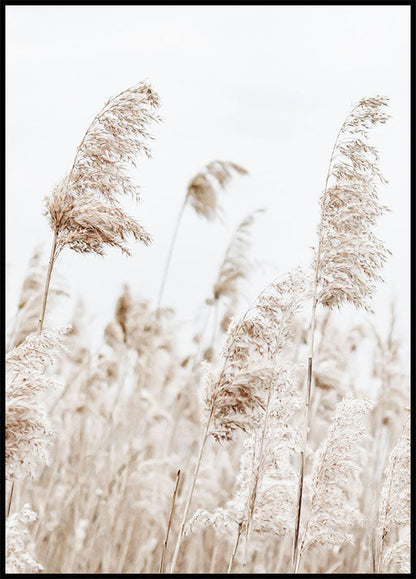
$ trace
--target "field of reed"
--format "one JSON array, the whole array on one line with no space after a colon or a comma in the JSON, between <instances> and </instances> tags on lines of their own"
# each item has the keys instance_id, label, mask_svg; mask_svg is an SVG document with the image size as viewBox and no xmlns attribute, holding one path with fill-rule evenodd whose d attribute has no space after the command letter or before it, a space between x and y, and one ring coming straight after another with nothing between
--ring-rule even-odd
<instances>
[{"instance_id":1,"label":"field of reed","mask_svg":"<svg viewBox=\"0 0 416 579\"><path fill-rule=\"evenodd\" d=\"M358 99L334 133L334 143L321 193L316 195L320 215L309 268L281 272L245 307L241 290L256 268L250 256L252 228L262 211L251 212L232 233L214 283L201 298L200 316L184 340L175 311L169 306L168 283L183 221L190 212L209 223L221 215L221 198L231 181L243 180L250 169L230 160L212 160L188 181L176 221L172 220L171 240L157 297L142 295L139 288L120 279L120 292L97 347L89 344L89 314L80 298L67 327L55 327L49 322L52 311L65 307L66 282L58 267L62 251L103 256L110 246L132 257L137 244L150 245L153 235L125 210L126 199L140 200L130 169L151 155L152 129L161 121L159 96L149 83L141 82L108 100L89 125L62 179L46 198L43 210L51 228L49 257L34 249L13 318L7 329L6 384L6 565L7 573L225 573L410 573L410 412L408 363L403 355L394 302L388 334L378 330L372 302L391 252L377 236L377 224L387 209L379 200L379 185L385 181L376 144L377 126L389 121L388 99L380 95ZM345 307L366 311L362 323L341 324L339 314Z\"/></svg>"}]
</instances>

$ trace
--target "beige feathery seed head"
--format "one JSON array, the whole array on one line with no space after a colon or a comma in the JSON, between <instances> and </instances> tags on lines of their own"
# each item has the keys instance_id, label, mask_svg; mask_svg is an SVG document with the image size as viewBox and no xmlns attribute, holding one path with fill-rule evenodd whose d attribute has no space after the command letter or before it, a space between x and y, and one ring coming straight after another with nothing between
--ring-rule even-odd
<instances>
[{"instance_id":1,"label":"beige feathery seed head","mask_svg":"<svg viewBox=\"0 0 416 579\"><path fill-rule=\"evenodd\" d=\"M26 337L31 333L36 331L39 323L39 318L46 273L46 264L42 263L40 250L36 249L31 257L28 268L22 287L15 319L8 343L7 351L21 344ZM49 291L50 301L59 296L69 296L62 283L55 279L50 286Z\"/></svg>"},{"instance_id":2,"label":"beige feathery seed head","mask_svg":"<svg viewBox=\"0 0 416 579\"><path fill-rule=\"evenodd\" d=\"M296 491L296 475L291 459L298 449L299 435L290 424L293 413L301 407L300 401L289 373L283 368L279 368L277 372L278 379L270 385L271 393L266 415L254 425L244 443L244 451L241 457L235 492L224 508L219 508L212 512L198 510L188 523L187 532L192 532L201 527L210 526L222 533L230 527L234 529L239 525L241 530L246 530L250 520L251 529L258 534L284 535L291 532L294 522L294 514Z\"/></svg>"},{"instance_id":3,"label":"beige feathery seed head","mask_svg":"<svg viewBox=\"0 0 416 579\"><path fill-rule=\"evenodd\" d=\"M137 154L142 153L150 157L150 150L146 142L152 138L148 132L148 125L161 119L155 112L160 107L159 97L148 84L142 82L126 90L109 100L99 114L95 117L77 150L73 165L69 173L46 200L46 212L52 229L57 237L57 254L66 246L80 253L94 253L102 255L106 246L119 247L125 254L130 254L125 242L130 236L148 246L150 237L143 227L125 213L120 204L119 198L128 194L138 200L138 191L127 172L127 166L135 166Z\"/></svg>"},{"instance_id":4,"label":"beige feathery seed head","mask_svg":"<svg viewBox=\"0 0 416 579\"><path fill-rule=\"evenodd\" d=\"M378 552L379 564L379 571L386 572L395 567L407 568L410 573L410 415L403 428L402 433L398 442L391 452L385 472L385 479L381 494L377 531L379 538ZM396 542L392 541L392 529L403 529L402 535Z\"/></svg>"},{"instance_id":5,"label":"beige feathery seed head","mask_svg":"<svg viewBox=\"0 0 416 579\"><path fill-rule=\"evenodd\" d=\"M10 480L17 478L24 474L34 475L40 461L47 462L48 458L48 448L51 443L53 433L51 428L46 410L41 400L41 393L57 386L55 379L48 374L48 370L64 350L63 342L67 329L61 330L48 330L28 336L22 344L10 351L6 357L6 478Z\"/></svg>"},{"instance_id":6,"label":"beige feathery seed head","mask_svg":"<svg viewBox=\"0 0 416 579\"><path fill-rule=\"evenodd\" d=\"M115 318L123 333L125 343L127 340L127 328L128 318L131 310L133 306L133 300L129 288L127 284L125 284L122 294L118 300L116 306Z\"/></svg>"},{"instance_id":7,"label":"beige feathery seed head","mask_svg":"<svg viewBox=\"0 0 416 579\"><path fill-rule=\"evenodd\" d=\"M38 573L42 571L42 566L35 561L33 557L29 554L27 544L30 540L30 536L28 526L37 519L37 516L31 508L29 504L25 504L21 512L10 515L6 520L6 573L27 574Z\"/></svg>"},{"instance_id":8,"label":"beige feathery seed head","mask_svg":"<svg viewBox=\"0 0 416 579\"><path fill-rule=\"evenodd\" d=\"M264 210L259 209L253 212L243 219L237 228L226 250L224 258L219 270L218 275L213 287L213 293L214 299L219 299L222 297L226 297L233 301L237 300L239 287L239 282L247 278L252 266L248 258L248 253L251 243L251 228L257 215Z\"/></svg>"},{"instance_id":9,"label":"beige feathery seed head","mask_svg":"<svg viewBox=\"0 0 416 579\"><path fill-rule=\"evenodd\" d=\"M376 289L376 283L382 279L379 273L390 253L379 239L374 235L373 229L378 219L387 209L379 203L377 190L378 184L386 182L381 174L378 164L379 157L376 149L368 143L368 132L373 127L386 122L389 117L384 111L388 103L388 98L378 97L360 100L354 107L341 128L331 157L326 186L321 199L320 243L314 265L318 270L318 302L328 307L340 306L346 302L371 311L371 299Z\"/></svg>"},{"instance_id":10,"label":"beige feathery seed head","mask_svg":"<svg viewBox=\"0 0 416 579\"><path fill-rule=\"evenodd\" d=\"M245 431L255 418L259 408L263 406L264 397L267 390L279 377L279 371L274 365L276 356L286 348L291 338L295 316L303 302L305 291L305 280L300 270L295 270L282 281L272 283L266 288L241 320L233 322L228 331L223 353L224 363L218 375L207 374L207 380L205 400L207 412L212 412L212 422L211 433L217 440L228 440L232 438L233 431L238 428Z\"/></svg>"},{"instance_id":11,"label":"beige feathery seed head","mask_svg":"<svg viewBox=\"0 0 416 579\"><path fill-rule=\"evenodd\" d=\"M252 530L262 534L270 533L280 535L293 531L296 490L296 474L291 459L298 450L299 435L290 424L293 414L302 406L288 371L280 367L278 380L272 387L270 402L267 414L254 428L244 443L245 451L241 459L237 485L237 491L229 505L245 528L249 525L250 511L252 512Z\"/></svg>"},{"instance_id":12,"label":"beige feathery seed head","mask_svg":"<svg viewBox=\"0 0 416 579\"><path fill-rule=\"evenodd\" d=\"M223 333L227 332L234 317L236 308L236 300L231 299L228 303L227 302L226 308L221 318L220 325L220 329Z\"/></svg>"},{"instance_id":13,"label":"beige feathery seed head","mask_svg":"<svg viewBox=\"0 0 416 579\"><path fill-rule=\"evenodd\" d=\"M352 354L355 350L363 337L363 330L361 326L356 326L343 332L334 322L330 317L331 311L325 309L325 315L321 325L320 340L316 350L316 358L314 370L314 374L315 386L326 391L331 390L335 390L338 396L344 396L351 387L351 377L349 372L349 368Z\"/></svg>"},{"instance_id":14,"label":"beige feathery seed head","mask_svg":"<svg viewBox=\"0 0 416 579\"><path fill-rule=\"evenodd\" d=\"M326 438L321 444L315 453L312 473L309 485L310 491L310 512L305 525L301 547L301 552L305 551L308 547L316 544L330 546L341 545L346 542L352 542L351 530L355 526L362 523L363 517L354 504L355 499L354 492L359 484L361 442L368 432L365 423L365 419L372 405L368 400L355 398L348 396L338 404Z\"/></svg>"},{"instance_id":15,"label":"beige feathery seed head","mask_svg":"<svg viewBox=\"0 0 416 579\"><path fill-rule=\"evenodd\" d=\"M220 211L217 196L216 185L224 189L231 179L234 172L243 176L248 173L244 168L232 162L212 161L200 172L192 179L188 186L186 199L190 202L196 213L204 217L208 220L214 220L218 215Z\"/></svg>"},{"instance_id":16,"label":"beige feathery seed head","mask_svg":"<svg viewBox=\"0 0 416 579\"><path fill-rule=\"evenodd\" d=\"M115 319L106 326L105 331L105 337L106 343L112 347L115 347L121 343L125 344L130 348L137 351L139 355L145 352L158 349L170 350L173 348L171 331L168 326L172 311L168 308L160 308L156 311L152 309L151 304L147 300L134 298L130 292L129 286L125 284L121 295L116 303Z\"/></svg>"},{"instance_id":17,"label":"beige feathery seed head","mask_svg":"<svg viewBox=\"0 0 416 579\"><path fill-rule=\"evenodd\" d=\"M400 355L400 342L392 335L386 340L373 328L375 340L375 346L373 364L373 376L380 380L380 386L375 411L379 413L383 424L388 425L393 431L397 425L400 429L402 422L402 416L406 407L410 405L409 398L410 393L409 386L409 376Z\"/></svg>"}]
</instances>

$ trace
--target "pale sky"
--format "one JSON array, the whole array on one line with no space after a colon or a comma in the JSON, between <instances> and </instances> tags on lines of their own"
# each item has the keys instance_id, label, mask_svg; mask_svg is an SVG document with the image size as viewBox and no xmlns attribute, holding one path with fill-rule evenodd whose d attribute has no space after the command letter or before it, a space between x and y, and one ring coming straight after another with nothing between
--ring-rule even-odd
<instances>
[{"instance_id":1,"label":"pale sky","mask_svg":"<svg viewBox=\"0 0 416 579\"><path fill-rule=\"evenodd\" d=\"M111 318L115 300L125 281L136 295L156 299L170 236L190 178L213 158L239 163L251 173L246 177L236 177L223 197L224 223L206 223L188 209L183 220L164 302L177 308L180 321L191 322L208 294L231 233L240 220L256 207L268 209L253 231L253 256L270 265L254 274L245 296L250 300L276 275L300 266L309 266L316 237L319 200L335 135L353 103L363 97L382 94L391 98L390 123L374 131L372 139L381 152L381 168L390 183L380 190L381 201L392 209L380 222L377 232L393 253L376 298L376 323L385 331L392 297L397 300L400 330L405 342L409 339L410 292L410 8L406 6L37 6L6 6L6 168L7 172L6 215L7 314L12 316L29 259L36 244L44 244L46 261L52 239L43 210L43 198L72 165L75 150L90 122L108 98L146 78L161 95L163 123L154 129L153 160L140 160L133 177L142 188L142 204L133 212L152 234L155 243L149 248L134 246L134 257L129 259L112 250L105 258L80 256L68 250L59 257L57 268L67 279L74 299L83 295L93 326L99 328ZM66 301L60 306L68 317L73 303Z\"/></svg>"}]
</instances>

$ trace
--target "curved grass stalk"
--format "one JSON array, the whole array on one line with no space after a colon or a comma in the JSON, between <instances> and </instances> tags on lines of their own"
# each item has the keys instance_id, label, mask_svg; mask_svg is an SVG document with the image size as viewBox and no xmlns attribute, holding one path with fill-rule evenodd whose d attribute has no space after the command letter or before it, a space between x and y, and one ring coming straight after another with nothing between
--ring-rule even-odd
<instances>
[{"instance_id":1,"label":"curved grass stalk","mask_svg":"<svg viewBox=\"0 0 416 579\"><path fill-rule=\"evenodd\" d=\"M360 278L359 265L354 272L349 272L350 278L345 287L336 285L342 283L338 277L328 293L322 297L321 279L322 271L326 265L326 275L332 267L331 275L336 277L334 263L323 260L323 253L328 252L328 235L341 245L346 241L338 230L342 232L341 221L346 215L351 221L352 217L344 207L344 217L338 222L328 209L330 200L330 177L334 178L341 183L341 196L344 192L343 188L350 186L353 192L360 191L362 197L356 201L354 209L354 219L364 224L361 230L357 228L357 241L362 230L367 234L367 228L384 209L377 204L370 180L376 177L382 181L382 177L375 162L368 158L371 153L378 159L377 152L355 135L366 136L369 126L379 123L384 123L388 117L378 111L388 102L380 96L373 99L364 99L356 104L347 116L338 132L332 149L321 202L321 211L318 232L318 245L314 269L314 274L311 318L309 330L309 352L307 364L307 374L304 391L303 440L300 455L301 460L292 557L293 570L298 569L300 556L299 541L299 533L302 514L306 448L309 435L310 411L313 370L314 342L316 326L316 311L318 302L330 307L341 304L345 301L350 301L357 307L366 307L364 301L365 294L371 295L374 289L371 283L378 278L375 271L386 258L386 250L372 238L369 244L375 258L365 272L367 279ZM341 155L346 157L351 166L346 163L334 164L335 159ZM358 288L357 292L352 296L348 293L355 282ZM354 239L354 229L348 231L349 238ZM350 139L341 139L341 134L349 134ZM366 198L364 192L368 185L369 191ZM346 247L347 258L351 247ZM368 212L365 203L371 208ZM329 228L335 228L335 233ZM339 232L341 237L336 237Z\"/></svg>"},{"instance_id":2,"label":"curved grass stalk","mask_svg":"<svg viewBox=\"0 0 416 579\"><path fill-rule=\"evenodd\" d=\"M166 284L169 271L172 259L173 253L175 247L180 226L186 205L188 200L188 196L186 196L184 201L179 212L178 216L176 220L174 229L170 243L166 260L158 295L157 304L156 310L159 310L161 306Z\"/></svg>"},{"instance_id":3,"label":"curved grass stalk","mask_svg":"<svg viewBox=\"0 0 416 579\"><path fill-rule=\"evenodd\" d=\"M165 571L165 561L170 531L173 516L175 505L176 497L180 479L181 472L182 471L178 470L176 477L175 485L173 493L169 515L168 524L164 541L163 546L160 564L159 573L163 574Z\"/></svg>"},{"instance_id":4,"label":"curved grass stalk","mask_svg":"<svg viewBox=\"0 0 416 579\"><path fill-rule=\"evenodd\" d=\"M209 430L214 411L214 405L212 405L211 410L206 423L200 445L197 460L194 469L191 481L191 485L189 490L185 507L178 536L172 561L170 573L174 573L176 567L177 559L183 541L184 531L191 504L196 483L204 450L209 434Z\"/></svg>"}]
</instances>

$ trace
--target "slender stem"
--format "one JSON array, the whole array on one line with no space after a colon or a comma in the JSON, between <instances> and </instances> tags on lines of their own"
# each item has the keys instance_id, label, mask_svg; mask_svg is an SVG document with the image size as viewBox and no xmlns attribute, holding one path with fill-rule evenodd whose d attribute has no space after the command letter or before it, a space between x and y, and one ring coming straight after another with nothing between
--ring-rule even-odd
<instances>
[{"instance_id":1,"label":"slender stem","mask_svg":"<svg viewBox=\"0 0 416 579\"><path fill-rule=\"evenodd\" d=\"M218 547L218 541L215 541L214 544L211 556L211 560L209 568L209 574L213 574L214 572L217 555Z\"/></svg>"},{"instance_id":2,"label":"slender stem","mask_svg":"<svg viewBox=\"0 0 416 579\"><path fill-rule=\"evenodd\" d=\"M43 327L47 303L50 281L54 262L56 258L56 253L58 232L55 228L48 269L43 298L42 310L39 322L39 333L42 331ZM108 104L108 101L93 120L86 131L82 140L77 149L71 169L65 181L66 188L68 189L71 176L74 170L79 154L89 132L93 126L99 119L99 118L106 108ZM116 99L121 93L115 97Z\"/></svg>"},{"instance_id":3,"label":"slender stem","mask_svg":"<svg viewBox=\"0 0 416 579\"><path fill-rule=\"evenodd\" d=\"M199 451L198 457L193 474L192 481L180 529L178 536L170 572L173 573L175 568L179 551L183 538L183 533L191 503L194 489L199 470L201 460L207 438L208 438L209 428L215 409L215 398L211 404L210 413L206 424ZM230 356L229 350L225 357L223 366L218 378L218 383L220 383L225 372ZM247 310L237 326L234 332L233 342L240 326L244 321L251 310L255 301ZM264 289L262 291L256 299L263 295L269 288L271 284Z\"/></svg>"},{"instance_id":4,"label":"slender stem","mask_svg":"<svg viewBox=\"0 0 416 579\"><path fill-rule=\"evenodd\" d=\"M307 533L309 520L304 531L302 540L300 543L299 552L295 562L294 573L297 574L299 570L300 563L302 554L303 554L306 549L305 546L306 535Z\"/></svg>"},{"instance_id":5,"label":"slender stem","mask_svg":"<svg viewBox=\"0 0 416 579\"><path fill-rule=\"evenodd\" d=\"M200 362L200 353L202 348L203 340L208 323L211 317L212 308L209 304L207 311L203 327L200 333L200 337L196 351L193 355L192 360L192 365L189 372L189 375L184 385L184 389L187 389L193 377L194 372L197 366ZM183 412L183 408L186 399L180 392L175 407L173 419L173 425L167 445L167 454L171 453L173 443L178 429L178 425Z\"/></svg>"},{"instance_id":6,"label":"slender stem","mask_svg":"<svg viewBox=\"0 0 416 579\"><path fill-rule=\"evenodd\" d=\"M203 341L208 324L211 318L212 306L208 304L207 314L206 314L202 330L201 330L198 344L197 349L193 357L193 361L190 373L191 378L196 367L200 361L199 358L201 352Z\"/></svg>"},{"instance_id":7,"label":"slender stem","mask_svg":"<svg viewBox=\"0 0 416 579\"><path fill-rule=\"evenodd\" d=\"M220 302L220 298L215 298L214 308L214 312L213 327L211 339L211 348L213 348L215 344L217 333L218 326L219 310Z\"/></svg>"},{"instance_id":8,"label":"slender stem","mask_svg":"<svg viewBox=\"0 0 416 579\"><path fill-rule=\"evenodd\" d=\"M266 404L265 415L261 435L256 467L255 470L253 467L254 475L254 480L250 494L248 504L246 527L244 561L245 566L247 561L248 546L251 534L253 517L257 495L258 485L259 485L261 461L263 456L264 446L269 417L269 413L271 397L271 387L269 387L268 391L267 406ZM255 456L253 456L254 461Z\"/></svg>"},{"instance_id":9,"label":"slender stem","mask_svg":"<svg viewBox=\"0 0 416 579\"><path fill-rule=\"evenodd\" d=\"M130 521L123 541L123 549L120 555L118 562L118 569L117 573L122 575L130 544L133 533L134 527L133 521Z\"/></svg>"},{"instance_id":10,"label":"slender stem","mask_svg":"<svg viewBox=\"0 0 416 579\"><path fill-rule=\"evenodd\" d=\"M227 570L227 574L231 573L233 568L234 562L238 547L240 538L242 531L242 523L240 522L238 526L238 530L236 539Z\"/></svg>"},{"instance_id":11,"label":"slender stem","mask_svg":"<svg viewBox=\"0 0 416 579\"><path fill-rule=\"evenodd\" d=\"M157 303L157 309L159 309L161 305L166 283L169 270L171 262L173 251L175 246L178 233L180 225L187 202L188 197L186 196L180 210L176 221L174 230L170 244L166 261L161 284L159 291Z\"/></svg>"},{"instance_id":12,"label":"slender stem","mask_svg":"<svg viewBox=\"0 0 416 579\"><path fill-rule=\"evenodd\" d=\"M329 165L326 177L325 186L321 207L321 212L318 237L319 237L317 255L316 260L311 319L309 335L309 350L307 378L304 393L305 397L304 414L303 441L301 451L301 463L299 477L298 496L294 539L292 557L292 561L294 570L298 568L300 555L299 548L299 535L302 509L303 499L303 491L305 471L305 459L308 436L309 424L309 416L312 384L313 366L314 341L316 322L316 310L318 302L318 290L324 227L323 221L328 200L328 187L332 166L340 136L348 119L352 113L351 111L339 130L332 149Z\"/></svg>"},{"instance_id":13,"label":"slender stem","mask_svg":"<svg viewBox=\"0 0 416 579\"><path fill-rule=\"evenodd\" d=\"M127 344L123 342L123 348L122 353L120 357L119 363L120 373L121 374L119 384L118 382L116 393L112 405L112 424L114 425L116 421L116 411L118 407L118 403L121 395L125 386L126 380L128 373L128 353L129 353Z\"/></svg>"},{"instance_id":14,"label":"slender stem","mask_svg":"<svg viewBox=\"0 0 416 579\"><path fill-rule=\"evenodd\" d=\"M13 497L14 487L14 480L12 480L8 496L7 504L6 517L6 519L9 515L11 507Z\"/></svg>"},{"instance_id":15,"label":"slender stem","mask_svg":"<svg viewBox=\"0 0 416 579\"><path fill-rule=\"evenodd\" d=\"M393 462L389 484L387 498L386 502L386 506L383 513L382 526L381 524L382 531L381 535L379 539L379 548L377 556L377 573L380 573L381 571L383 552L385 544L385 540L388 533L387 524L387 512L390 506L390 501L394 476L393 476L397 462L397 457L395 457Z\"/></svg>"},{"instance_id":16,"label":"slender stem","mask_svg":"<svg viewBox=\"0 0 416 579\"><path fill-rule=\"evenodd\" d=\"M46 309L50 283L52 271L56 256L57 240L57 233L55 230L54 234L49 261L47 274L45 282L45 286L44 290L42 307L41 316L39 320L39 333L42 331L44 322Z\"/></svg>"},{"instance_id":17,"label":"slender stem","mask_svg":"<svg viewBox=\"0 0 416 579\"><path fill-rule=\"evenodd\" d=\"M19 327L19 320L21 313L21 309L19 308L15 317L13 324L13 328L11 333L10 334L8 343L6 347L6 352L8 352L12 350L15 346L15 345L17 334Z\"/></svg>"},{"instance_id":18,"label":"slender stem","mask_svg":"<svg viewBox=\"0 0 416 579\"><path fill-rule=\"evenodd\" d=\"M160 564L159 573L163 574L165 571L165 560L167 549L170 531L173 515L178 487L179 484L181 471L179 469L176 476L176 480L173 494L172 499L168 521L168 524L166 534L164 541L161 559Z\"/></svg>"},{"instance_id":19,"label":"slender stem","mask_svg":"<svg viewBox=\"0 0 416 579\"><path fill-rule=\"evenodd\" d=\"M173 573L175 569L178 555L183 539L184 531L193 496L195 486L199 471L201 461L206 442L209 434L209 429L214 411L214 404L213 404L209 415L206 424L200 446L197 460L192 477L191 485L189 491L186 504L183 515L181 525L176 544L170 572Z\"/></svg>"}]
</instances>

